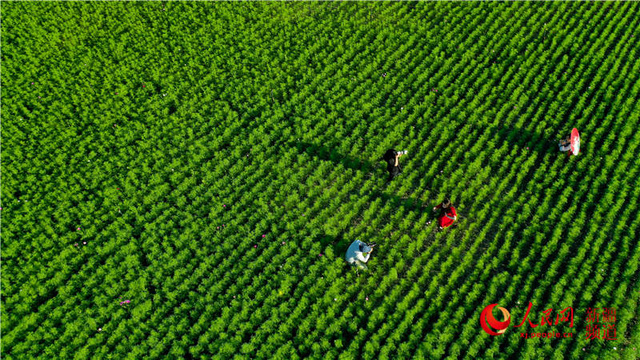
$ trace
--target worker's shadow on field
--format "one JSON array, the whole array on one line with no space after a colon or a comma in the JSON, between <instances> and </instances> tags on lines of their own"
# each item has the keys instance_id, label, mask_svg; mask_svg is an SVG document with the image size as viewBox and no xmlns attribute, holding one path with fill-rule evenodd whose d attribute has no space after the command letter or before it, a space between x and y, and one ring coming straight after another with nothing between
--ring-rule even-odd
<instances>
[{"instance_id":1,"label":"worker's shadow on field","mask_svg":"<svg viewBox=\"0 0 640 360\"><path fill-rule=\"evenodd\" d=\"M332 235L326 234L322 234L318 236L318 240L321 245L323 249L329 246L333 251L335 256L339 257L343 255L353 240L349 241L350 240L344 238L342 234Z\"/></svg>"},{"instance_id":2,"label":"worker's shadow on field","mask_svg":"<svg viewBox=\"0 0 640 360\"><path fill-rule=\"evenodd\" d=\"M550 154L559 154L558 147L558 143L562 137L554 135L541 133L523 128L518 128L505 125L489 125L475 124L474 126L482 129L483 133L488 132L492 134L490 141L494 141L496 149L501 147L506 143L512 146L518 146L523 149L543 155Z\"/></svg>"},{"instance_id":3,"label":"worker's shadow on field","mask_svg":"<svg viewBox=\"0 0 640 360\"><path fill-rule=\"evenodd\" d=\"M374 190L368 196L371 202L375 201L377 199L381 199L384 204L390 204L394 209L398 209L402 207L404 212L414 212L421 213L429 210L430 206L435 206L436 204L429 205L425 203L418 199L408 196L404 196L392 195L382 191Z\"/></svg>"},{"instance_id":4,"label":"worker's shadow on field","mask_svg":"<svg viewBox=\"0 0 640 360\"><path fill-rule=\"evenodd\" d=\"M346 168L352 169L358 171L370 172L377 168L377 165L369 161L348 156L341 154L337 149L326 146L303 142L291 142L287 144L289 148L296 149L300 153L306 153L312 157L317 157L322 160L341 164Z\"/></svg>"},{"instance_id":5,"label":"worker's shadow on field","mask_svg":"<svg viewBox=\"0 0 640 360\"><path fill-rule=\"evenodd\" d=\"M400 211L405 214L412 213L416 213L416 218L420 218L425 212L430 216L432 215L435 220L435 215L430 209L436 204L425 203L418 199L410 197L405 197L389 194L382 191L374 190L367 195L369 201L373 202L379 198L383 203L382 207L389 204L394 208L394 212ZM322 234L318 236L318 241L322 244L322 248L330 246L336 254L344 253L354 239L348 239L343 237L343 231L339 231L337 235ZM366 209L361 210L366 212Z\"/></svg>"},{"instance_id":6,"label":"worker's shadow on field","mask_svg":"<svg viewBox=\"0 0 640 360\"><path fill-rule=\"evenodd\" d=\"M490 132L491 134L490 140L496 149L501 147L506 143L513 147L517 146L536 155L542 156L559 154L557 143L560 139L559 136L541 133L523 128L519 128L503 125L474 124L473 126L481 129L483 133ZM295 149L300 153L305 153L312 157L317 157L324 161L330 161L337 164L341 164L346 168L373 174L386 179L388 175L384 169L383 154L373 162L345 155L329 145L321 145L305 142L288 142L287 147L291 149ZM405 167L403 171L409 172L412 170Z\"/></svg>"}]
</instances>

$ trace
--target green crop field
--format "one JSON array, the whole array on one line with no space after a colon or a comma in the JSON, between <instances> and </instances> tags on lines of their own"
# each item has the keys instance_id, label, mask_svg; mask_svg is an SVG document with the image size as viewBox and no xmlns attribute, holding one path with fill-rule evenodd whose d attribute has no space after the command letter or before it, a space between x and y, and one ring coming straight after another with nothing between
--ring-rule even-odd
<instances>
[{"instance_id":1,"label":"green crop field","mask_svg":"<svg viewBox=\"0 0 640 360\"><path fill-rule=\"evenodd\" d=\"M603 359L640 359L640 3L322 2L188 2L3 2L1 6L1 355L3 359ZM356 239L377 244L365 271L357 272L345 262L345 249ZM459 213L455 226L439 231L431 209L448 195ZM383 153L390 148L409 151L400 160L404 172L388 183ZM576 157L559 151L558 142L575 128L580 130L582 149ZM510 321L503 334L492 335L482 327L496 331Z\"/></svg>"}]
</instances>

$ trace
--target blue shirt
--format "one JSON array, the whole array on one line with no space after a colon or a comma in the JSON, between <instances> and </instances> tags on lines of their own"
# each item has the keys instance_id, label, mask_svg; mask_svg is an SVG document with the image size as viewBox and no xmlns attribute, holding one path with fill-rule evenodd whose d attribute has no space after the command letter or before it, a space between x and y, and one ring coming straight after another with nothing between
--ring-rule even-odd
<instances>
[{"instance_id":1,"label":"blue shirt","mask_svg":"<svg viewBox=\"0 0 640 360\"><path fill-rule=\"evenodd\" d=\"M354 264L356 260L366 263L371 255L360 251L360 246L366 246L366 243L359 240L355 240L348 248L345 257L346 261L350 264Z\"/></svg>"}]
</instances>

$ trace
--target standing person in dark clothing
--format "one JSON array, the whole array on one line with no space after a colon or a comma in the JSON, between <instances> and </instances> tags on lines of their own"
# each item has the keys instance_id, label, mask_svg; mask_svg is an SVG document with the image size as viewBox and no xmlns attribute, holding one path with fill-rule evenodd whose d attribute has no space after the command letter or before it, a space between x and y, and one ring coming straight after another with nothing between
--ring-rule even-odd
<instances>
[{"instance_id":1,"label":"standing person in dark clothing","mask_svg":"<svg viewBox=\"0 0 640 360\"><path fill-rule=\"evenodd\" d=\"M399 163L399 157L407 153L406 151L402 151L398 152L392 149L390 149L384 154L383 159L387 164L387 171L389 172L389 176L388 181L390 181L396 176L402 173L402 168Z\"/></svg>"}]
</instances>

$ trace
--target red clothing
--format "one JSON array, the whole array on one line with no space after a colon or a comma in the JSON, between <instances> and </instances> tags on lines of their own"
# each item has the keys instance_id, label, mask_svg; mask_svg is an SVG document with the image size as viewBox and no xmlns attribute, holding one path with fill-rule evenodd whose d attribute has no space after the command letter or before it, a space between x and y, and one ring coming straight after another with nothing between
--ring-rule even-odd
<instances>
[{"instance_id":1,"label":"red clothing","mask_svg":"<svg viewBox=\"0 0 640 360\"><path fill-rule=\"evenodd\" d=\"M451 226L454 222L456 218L457 214L455 209L453 206L449 206L446 210L444 214L438 218L438 223L440 227L445 228ZM437 208L442 208L441 204L436 207Z\"/></svg>"}]
</instances>

